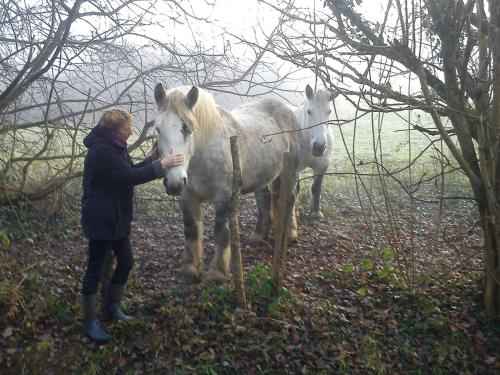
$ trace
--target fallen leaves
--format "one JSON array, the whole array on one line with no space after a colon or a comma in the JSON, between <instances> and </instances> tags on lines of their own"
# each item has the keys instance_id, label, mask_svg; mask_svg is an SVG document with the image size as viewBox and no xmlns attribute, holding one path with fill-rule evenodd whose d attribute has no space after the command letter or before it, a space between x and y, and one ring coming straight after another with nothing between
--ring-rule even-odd
<instances>
[{"instance_id":1,"label":"fallen leaves","mask_svg":"<svg viewBox=\"0 0 500 375\"><path fill-rule=\"evenodd\" d=\"M85 242L78 234L59 242L35 243L31 255L36 265L23 285L24 302L22 314L0 323L0 365L14 369L39 365L49 373L54 371L110 373L133 371L137 373L225 373L258 374L264 372L286 374L309 373L406 373L423 369L428 373L492 374L500 370L498 348L500 343L472 297L477 290L476 275L459 268L440 277L432 270L418 269L420 275L429 275L429 281L420 283L422 290L410 290L393 265L387 266L397 255L392 248L384 248L379 254L368 238L358 215L331 217L316 223L303 222L299 242L289 248L285 287L288 297L274 304L271 312L263 290L252 289L248 299L253 310L234 309L230 286L211 289L203 284L183 285L175 271L181 264L184 248L181 219L176 215L149 223L142 221L134 223L134 241L136 265L131 277L124 307L140 319L132 324L109 324L105 326L113 337L111 345L98 347L82 337L80 320L79 290L85 267ZM260 264L263 269L271 264L270 248L246 246L246 236L252 229L254 217L248 207L243 207L241 224L244 264L247 276ZM435 261L437 271L453 269L454 253L450 249L442 255L424 250L416 256L416 268ZM211 231L205 231L206 254L209 258L214 252ZM213 224L213 215L209 212L204 218L207 229ZM453 239L464 241L464 229L460 227ZM18 258L28 255L19 247ZM427 235L422 229L418 235Z\"/></svg>"},{"instance_id":2,"label":"fallen leaves","mask_svg":"<svg viewBox=\"0 0 500 375\"><path fill-rule=\"evenodd\" d=\"M14 332L14 328L10 326L6 328L5 329L2 334L3 337L6 338L10 337L13 333Z\"/></svg>"}]
</instances>

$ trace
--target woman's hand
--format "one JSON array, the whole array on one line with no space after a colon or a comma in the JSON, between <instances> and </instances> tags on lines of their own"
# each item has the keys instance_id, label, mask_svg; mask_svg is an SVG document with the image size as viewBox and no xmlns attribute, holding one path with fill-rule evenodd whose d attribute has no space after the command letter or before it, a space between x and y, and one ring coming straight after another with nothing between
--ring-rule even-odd
<instances>
[{"instance_id":1,"label":"woman's hand","mask_svg":"<svg viewBox=\"0 0 500 375\"><path fill-rule=\"evenodd\" d=\"M166 157L161 160L161 163L164 168L167 168L175 166L179 166L184 164L184 155L182 154L178 154L174 155L173 152L173 148L172 150L171 148L169 153Z\"/></svg>"}]
</instances>

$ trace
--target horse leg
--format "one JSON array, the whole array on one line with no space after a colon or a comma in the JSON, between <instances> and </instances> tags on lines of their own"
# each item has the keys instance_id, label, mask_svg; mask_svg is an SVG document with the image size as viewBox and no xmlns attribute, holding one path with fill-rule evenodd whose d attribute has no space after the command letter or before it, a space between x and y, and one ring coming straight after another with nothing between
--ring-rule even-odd
<instances>
[{"instance_id":1,"label":"horse leg","mask_svg":"<svg viewBox=\"0 0 500 375\"><path fill-rule=\"evenodd\" d=\"M250 242L256 244L264 242L269 235L271 216L270 217L271 201L271 194L270 190L268 186L267 186L256 193L255 196L257 208L257 217L253 233L250 238Z\"/></svg>"},{"instance_id":2,"label":"horse leg","mask_svg":"<svg viewBox=\"0 0 500 375\"><path fill-rule=\"evenodd\" d=\"M186 200L181 200L179 203L183 216L185 243L185 249L183 263L181 270L183 275L187 280L194 281L199 281L200 279L199 275L203 257L203 243L202 208L200 202L195 202L188 199Z\"/></svg>"},{"instance_id":3,"label":"horse leg","mask_svg":"<svg viewBox=\"0 0 500 375\"><path fill-rule=\"evenodd\" d=\"M325 170L320 172L313 177L313 183L311 189L312 198L311 199L310 215L308 216L312 219L317 220L323 219L324 215L321 213L320 206L320 197L324 175Z\"/></svg>"},{"instance_id":4,"label":"horse leg","mask_svg":"<svg viewBox=\"0 0 500 375\"><path fill-rule=\"evenodd\" d=\"M218 282L223 282L229 274L229 266L231 253L230 250L230 243L228 219L229 207L226 201L223 203L217 203L215 209L215 226L214 230L215 250L215 254L206 275L207 280Z\"/></svg>"}]
</instances>

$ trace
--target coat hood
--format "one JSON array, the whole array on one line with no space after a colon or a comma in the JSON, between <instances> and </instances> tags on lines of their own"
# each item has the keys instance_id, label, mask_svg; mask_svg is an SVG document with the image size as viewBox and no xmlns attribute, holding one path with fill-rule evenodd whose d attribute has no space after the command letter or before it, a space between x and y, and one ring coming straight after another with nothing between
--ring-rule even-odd
<instances>
[{"instance_id":1,"label":"coat hood","mask_svg":"<svg viewBox=\"0 0 500 375\"><path fill-rule=\"evenodd\" d=\"M106 131L97 126L95 126L90 132L83 140L83 144L88 148L92 145L97 144L104 144L113 145L120 148L127 148L120 145L119 142L114 140L110 134Z\"/></svg>"}]
</instances>

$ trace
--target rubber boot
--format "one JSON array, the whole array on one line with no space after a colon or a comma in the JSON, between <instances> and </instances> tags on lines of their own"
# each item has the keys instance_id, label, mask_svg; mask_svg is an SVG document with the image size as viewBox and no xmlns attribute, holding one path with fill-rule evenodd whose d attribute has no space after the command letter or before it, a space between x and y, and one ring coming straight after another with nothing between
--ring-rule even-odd
<instances>
[{"instance_id":1,"label":"rubber boot","mask_svg":"<svg viewBox=\"0 0 500 375\"><path fill-rule=\"evenodd\" d=\"M100 343L106 343L109 339L108 334L97 324L96 315L96 294L91 295L84 295L83 298L84 327L86 335L95 342Z\"/></svg>"},{"instance_id":2,"label":"rubber boot","mask_svg":"<svg viewBox=\"0 0 500 375\"><path fill-rule=\"evenodd\" d=\"M124 321L132 320L134 318L123 313L120 308L120 304L125 286L120 284L109 284L105 312L107 318L119 320Z\"/></svg>"}]
</instances>

